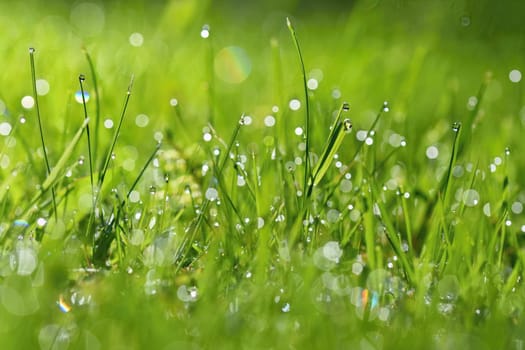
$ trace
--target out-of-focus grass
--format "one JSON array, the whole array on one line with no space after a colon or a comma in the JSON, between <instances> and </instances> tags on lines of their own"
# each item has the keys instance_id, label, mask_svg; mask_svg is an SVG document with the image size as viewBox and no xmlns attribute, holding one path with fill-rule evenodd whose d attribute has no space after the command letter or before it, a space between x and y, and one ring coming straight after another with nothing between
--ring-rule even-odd
<instances>
[{"instance_id":1,"label":"out-of-focus grass","mask_svg":"<svg viewBox=\"0 0 525 350\"><path fill-rule=\"evenodd\" d=\"M523 343L523 204L525 200L521 139L525 122L522 82L516 75L524 71L525 40L520 16L525 6L514 0L502 3L381 1L325 4L286 2L260 4L185 0L149 2L0 2L0 168L0 342L1 348L86 349L125 348L400 348L521 348ZM54 220L50 192L29 204L47 180L34 108L23 108L21 99L32 94L28 47L35 47L36 79L49 83L49 92L38 97L51 168L55 167L84 121L83 107L75 99L79 74L85 74L84 88L91 95L86 107L93 133L97 98L100 105L100 122L94 174L96 180L106 155L111 162L93 212L87 144L79 141L69 162L59 164L64 177L56 185L58 221ZM309 88L312 127L308 130L313 162L322 152L338 109L348 100L354 131L346 136L332 164L313 191L309 214L303 218L304 142L297 128L304 128L305 103L301 72L285 18L292 20L302 47ZM110 148L132 74L135 80L114 151ZM100 92L96 97L90 68L82 49L92 58ZM389 108L367 134L385 100ZM151 165L141 170L161 140L161 148ZM461 122L461 134L452 130L453 122ZM289 107L294 98L301 104L297 111ZM200 37L205 24L210 37Z\"/></svg>"}]
</instances>

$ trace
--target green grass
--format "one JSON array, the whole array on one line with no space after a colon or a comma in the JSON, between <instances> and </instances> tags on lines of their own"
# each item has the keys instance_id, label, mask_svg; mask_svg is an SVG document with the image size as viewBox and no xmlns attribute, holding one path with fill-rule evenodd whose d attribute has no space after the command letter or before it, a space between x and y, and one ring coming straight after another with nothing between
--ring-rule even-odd
<instances>
[{"instance_id":1,"label":"green grass","mask_svg":"<svg viewBox=\"0 0 525 350\"><path fill-rule=\"evenodd\" d=\"M0 2L0 224L0 347L53 349L358 348L366 349L429 348L521 349L523 345L525 292L522 281L525 243L523 135L525 125L523 80L514 83L516 71L524 72L525 41L521 28L523 5L510 1L502 4L458 2L358 1L355 5L273 2L258 5L229 2L222 3L190 1L51 4ZM210 37L199 36L204 27Z\"/></svg>"}]
</instances>

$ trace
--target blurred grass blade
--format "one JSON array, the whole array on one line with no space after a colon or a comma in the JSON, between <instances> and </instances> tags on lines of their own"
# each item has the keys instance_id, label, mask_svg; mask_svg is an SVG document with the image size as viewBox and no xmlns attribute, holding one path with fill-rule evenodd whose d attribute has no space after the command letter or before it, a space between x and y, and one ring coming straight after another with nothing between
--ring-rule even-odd
<instances>
[{"instance_id":1,"label":"blurred grass blade","mask_svg":"<svg viewBox=\"0 0 525 350\"><path fill-rule=\"evenodd\" d=\"M79 141L84 130L88 126L89 119L85 119L82 125L72 139L62 154L60 158L57 163L48 176L42 185L42 191L45 191L54 185L59 179L60 175L66 167L67 162L71 156L75 148Z\"/></svg>"},{"instance_id":2,"label":"blurred grass blade","mask_svg":"<svg viewBox=\"0 0 525 350\"><path fill-rule=\"evenodd\" d=\"M103 166L99 174L98 185L98 190L100 191L106 175L116 143L119 136L122 125L127 109L132 89L134 77L132 76L129 83L123 107L120 116L119 123L113 137L110 148L108 149Z\"/></svg>"}]
</instances>

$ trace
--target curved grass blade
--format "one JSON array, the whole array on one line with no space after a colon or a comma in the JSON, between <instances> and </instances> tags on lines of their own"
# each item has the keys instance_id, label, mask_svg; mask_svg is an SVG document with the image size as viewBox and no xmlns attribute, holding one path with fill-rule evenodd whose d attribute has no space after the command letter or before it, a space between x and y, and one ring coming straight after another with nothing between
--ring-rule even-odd
<instances>
[{"instance_id":1,"label":"curved grass blade","mask_svg":"<svg viewBox=\"0 0 525 350\"><path fill-rule=\"evenodd\" d=\"M303 82L303 86L305 98L305 106L306 110L305 117L305 159L304 163L305 165L304 180L303 193L307 193L308 185L311 180L312 182L312 173L310 167L310 112L308 90L307 83L307 79L304 62L301 50L297 36L294 28L288 16L286 19L288 28L290 32L293 41L299 58ZM303 201L303 205L305 205L307 201Z\"/></svg>"}]
</instances>

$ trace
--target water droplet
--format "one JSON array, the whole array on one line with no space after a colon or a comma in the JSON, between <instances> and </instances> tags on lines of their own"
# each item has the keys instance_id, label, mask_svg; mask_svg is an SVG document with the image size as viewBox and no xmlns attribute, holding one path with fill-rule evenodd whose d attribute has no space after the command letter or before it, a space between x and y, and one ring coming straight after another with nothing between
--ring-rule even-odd
<instances>
[{"instance_id":1,"label":"water droplet","mask_svg":"<svg viewBox=\"0 0 525 350\"><path fill-rule=\"evenodd\" d=\"M307 82L307 86L309 90L313 90L312 91L317 89L319 84L318 80L314 78L310 78Z\"/></svg>"},{"instance_id":2,"label":"water droplet","mask_svg":"<svg viewBox=\"0 0 525 350\"><path fill-rule=\"evenodd\" d=\"M32 54L34 54L36 50L34 49L36 48L30 47L29 49L29 53Z\"/></svg>"},{"instance_id":3,"label":"water droplet","mask_svg":"<svg viewBox=\"0 0 525 350\"><path fill-rule=\"evenodd\" d=\"M114 124L113 120L111 119L105 119L104 122L104 127L108 129L109 129L113 128Z\"/></svg>"},{"instance_id":4,"label":"water droplet","mask_svg":"<svg viewBox=\"0 0 525 350\"><path fill-rule=\"evenodd\" d=\"M139 127L143 128L147 126L149 123L149 118L147 115L143 114L140 114L136 116L135 120L135 124Z\"/></svg>"},{"instance_id":5,"label":"water droplet","mask_svg":"<svg viewBox=\"0 0 525 350\"><path fill-rule=\"evenodd\" d=\"M458 132L459 131L461 127L461 123L459 122L454 122L452 128L454 132Z\"/></svg>"},{"instance_id":6,"label":"water droplet","mask_svg":"<svg viewBox=\"0 0 525 350\"><path fill-rule=\"evenodd\" d=\"M21 124L25 124L26 122L26 118L23 116L21 116L19 120L19 121Z\"/></svg>"},{"instance_id":7,"label":"water droplet","mask_svg":"<svg viewBox=\"0 0 525 350\"><path fill-rule=\"evenodd\" d=\"M364 141L367 137L368 133L366 130L358 130L356 134L356 139L360 141Z\"/></svg>"},{"instance_id":8,"label":"water droplet","mask_svg":"<svg viewBox=\"0 0 525 350\"><path fill-rule=\"evenodd\" d=\"M382 108L383 112L389 112L390 109L388 101L384 101L383 106Z\"/></svg>"},{"instance_id":9,"label":"water droplet","mask_svg":"<svg viewBox=\"0 0 525 350\"><path fill-rule=\"evenodd\" d=\"M80 74L79 76L79 80L81 81L85 81L85 75L84 74Z\"/></svg>"},{"instance_id":10,"label":"water droplet","mask_svg":"<svg viewBox=\"0 0 525 350\"><path fill-rule=\"evenodd\" d=\"M289 303L286 303L282 306L281 311L285 313L286 313L290 312L291 308L291 307Z\"/></svg>"},{"instance_id":11,"label":"water droplet","mask_svg":"<svg viewBox=\"0 0 525 350\"><path fill-rule=\"evenodd\" d=\"M472 189L467 189L469 190L464 191L462 195L462 200L465 205L471 207L473 207L479 204L480 197L478 192L477 191Z\"/></svg>"},{"instance_id":12,"label":"water droplet","mask_svg":"<svg viewBox=\"0 0 525 350\"><path fill-rule=\"evenodd\" d=\"M331 94L333 99L337 99L341 98L341 94L342 95L340 90L338 89L333 89Z\"/></svg>"},{"instance_id":13,"label":"water droplet","mask_svg":"<svg viewBox=\"0 0 525 350\"><path fill-rule=\"evenodd\" d=\"M345 112L348 112L350 109L350 104L348 102L344 102L342 106L342 110Z\"/></svg>"},{"instance_id":14,"label":"water droplet","mask_svg":"<svg viewBox=\"0 0 525 350\"><path fill-rule=\"evenodd\" d=\"M133 33L132 33L129 38L129 43L134 47L138 47L142 46L144 42L144 38L142 34L137 32Z\"/></svg>"},{"instance_id":15,"label":"water droplet","mask_svg":"<svg viewBox=\"0 0 525 350\"><path fill-rule=\"evenodd\" d=\"M155 195L156 193L156 187L152 185L151 187L150 185L149 191L151 195Z\"/></svg>"},{"instance_id":16,"label":"water droplet","mask_svg":"<svg viewBox=\"0 0 525 350\"><path fill-rule=\"evenodd\" d=\"M275 117L271 116L273 115L269 115L264 118L264 122L265 126L269 127L273 127L274 126L276 122Z\"/></svg>"},{"instance_id":17,"label":"water droplet","mask_svg":"<svg viewBox=\"0 0 525 350\"><path fill-rule=\"evenodd\" d=\"M205 195L206 198L211 201L214 201L218 199L218 193L217 189L211 187L206 190Z\"/></svg>"},{"instance_id":18,"label":"water droplet","mask_svg":"<svg viewBox=\"0 0 525 350\"><path fill-rule=\"evenodd\" d=\"M300 136L303 134L303 129L300 127L296 127L294 131L295 135Z\"/></svg>"},{"instance_id":19,"label":"water droplet","mask_svg":"<svg viewBox=\"0 0 525 350\"><path fill-rule=\"evenodd\" d=\"M339 263L339 259L340 259L343 253L343 252L339 246L339 243L335 241L329 241L323 246L322 251L323 255L326 259L335 263Z\"/></svg>"},{"instance_id":20,"label":"water droplet","mask_svg":"<svg viewBox=\"0 0 525 350\"><path fill-rule=\"evenodd\" d=\"M300 110L301 104L300 100L296 99L293 99L289 101L289 108L294 111Z\"/></svg>"},{"instance_id":21,"label":"water droplet","mask_svg":"<svg viewBox=\"0 0 525 350\"><path fill-rule=\"evenodd\" d=\"M41 96L47 95L50 89L50 86L46 79L37 79L35 83L36 83L36 86L37 94Z\"/></svg>"},{"instance_id":22,"label":"water droplet","mask_svg":"<svg viewBox=\"0 0 525 350\"><path fill-rule=\"evenodd\" d=\"M514 83L518 83L520 82L522 78L522 74L519 70L515 69L514 69L509 72L509 80Z\"/></svg>"},{"instance_id":23,"label":"water droplet","mask_svg":"<svg viewBox=\"0 0 525 350\"><path fill-rule=\"evenodd\" d=\"M486 203L483 207L483 213L488 217L492 216L491 215L491 208L490 203Z\"/></svg>"},{"instance_id":24,"label":"water droplet","mask_svg":"<svg viewBox=\"0 0 525 350\"><path fill-rule=\"evenodd\" d=\"M429 146L426 150L426 157L429 159L437 159L438 155L439 155L439 151L437 147L435 146Z\"/></svg>"},{"instance_id":25,"label":"water droplet","mask_svg":"<svg viewBox=\"0 0 525 350\"><path fill-rule=\"evenodd\" d=\"M0 135L4 136L8 136L11 132L12 131L12 127L10 123L6 122L2 122L1 124L0 122Z\"/></svg>"},{"instance_id":26,"label":"water droplet","mask_svg":"<svg viewBox=\"0 0 525 350\"><path fill-rule=\"evenodd\" d=\"M84 95L84 100L83 102L82 95L82 91L77 91L74 96L76 102L82 104L85 100L86 104L88 102L90 98L90 94L86 91L84 91L83 97Z\"/></svg>"},{"instance_id":27,"label":"water droplet","mask_svg":"<svg viewBox=\"0 0 525 350\"><path fill-rule=\"evenodd\" d=\"M352 128L352 123L350 119L345 119L343 122L343 128L346 133L350 133Z\"/></svg>"},{"instance_id":28,"label":"water droplet","mask_svg":"<svg viewBox=\"0 0 525 350\"><path fill-rule=\"evenodd\" d=\"M523 204L521 202L517 201L511 205L511 209L514 214L518 214L518 215L522 213L523 211Z\"/></svg>"},{"instance_id":29,"label":"water droplet","mask_svg":"<svg viewBox=\"0 0 525 350\"><path fill-rule=\"evenodd\" d=\"M506 156L510 155L510 149L511 148L507 147L505 148L505 152L504 150Z\"/></svg>"},{"instance_id":30,"label":"water droplet","mask_svg":"<svg viewBox=\"0 0 525 350\"><path fill-rule=\"evenodd\" d=\"M205 39L209 38L210 34L210 28L208 24L204 24L202 28L200 34L201 38Z\"/></svg>"},{"instance_id":31,"label":"water droplet","mask_svg":"<svg viewBox=\"0 0 525 350\"><path fill-rule=\"evenodd\" d=\"M356 275L360 275L362 272L364 267L362 263L358 262L354 262L352 265L352 273Z\"/></svg>"},{"instance_id":32,"label":"water droplet","mask_svg":"<svg viewBox=\"0 0 525 350\"><path fill-rule=\"evenodd\" d=\"M34 107L35 102L33 97L31 96L24 96L21 100L21 104L23 108L28 109L30 109Z\"/></svg>"},{"instance_id":33,"label":"water droplet","mask_svg":"<svg viewBox=\"0 0 525 350\"><path fill-rule=\"evenodd\" d=\"M177 290L177 296L181 301L186 302L193 302L197 301L198 297L198 291L196 287L195 286L189 287L185 285L181 285Z\"/></svg>"}]
</instances>

